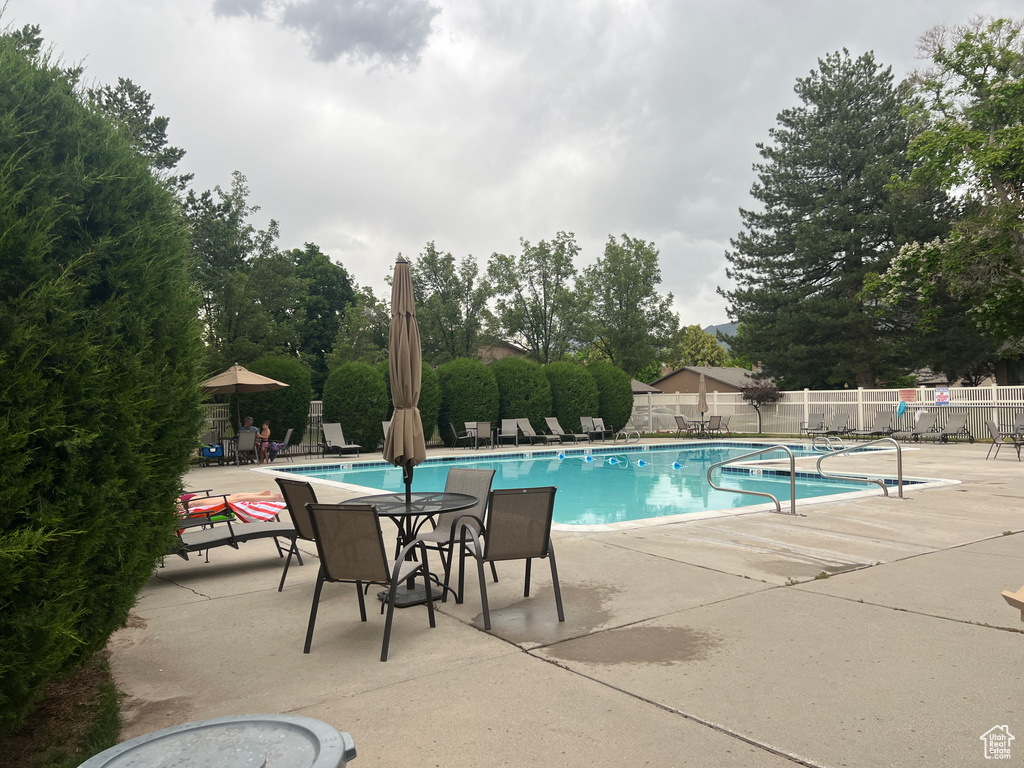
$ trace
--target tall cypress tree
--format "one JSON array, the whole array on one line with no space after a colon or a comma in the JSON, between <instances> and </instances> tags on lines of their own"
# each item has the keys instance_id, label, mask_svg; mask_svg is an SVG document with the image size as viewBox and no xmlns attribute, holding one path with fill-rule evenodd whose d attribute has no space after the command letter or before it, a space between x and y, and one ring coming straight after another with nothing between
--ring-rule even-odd
<instances>
[{"instance_id":1,"label":"tall cypress tree","mask_svg":"<svg viewBox=\"0 0 1024 768\"><path fill-rule=\"evenodd\" d=\"M865 273L883 271L900 246L909 241L926 241L943 233L945 198L940 192L917 190L912 194L889 187L890 177L908 172L907 150L913 129L903 110L911 96L907 84L895 84L890 68L879 65L870 51L855 59L845 50L819 59L818 68L796 82L795 91L803 105L782 111L770 132L771 142L757 145L764 162L754 165L758 178L750 193L762 206L757 210L740 210L745 229L732 242L727 275L737 283L734 290L721 292L731 301L730 314L741 323L741 331L731 343L735 354L757 362L784 387L871 386L907 364L907 320L901 315L881 316L861 298Z\"/></svg>"}]
</instances>

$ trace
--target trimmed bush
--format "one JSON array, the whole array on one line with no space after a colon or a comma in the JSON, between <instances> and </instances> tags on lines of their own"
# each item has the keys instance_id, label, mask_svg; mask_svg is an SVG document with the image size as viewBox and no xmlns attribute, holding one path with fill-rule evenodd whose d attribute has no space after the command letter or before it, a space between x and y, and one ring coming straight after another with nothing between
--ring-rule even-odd
<instances>
[{"instance_id":1,"label":"trimmed bush","mask_svg":"<svg viewBox=\"0 0 1024 768\"><path fill-rule=\"evenodd\" d=\"M550 383L553 412L566 432L581 432L581 416L592 416L598 413L599 405L598 389L594 379L586 368L569 362L557 362L548 365L543 369Z\"/></svg>"},{"instance_id":2,"label":"trimmed bush","mask_svg":"<svg viewBox=\"0 0 1024 768\"><path fill-rule=\"evenodd\" d=\"M438 418L441 400L441 391L437 372L428 365L424 365L422 373L419 407L425 440L430 441L433 437Z\"/></svg>"},{"instance_id":3,"label":"trimmed bush","mask_svg":"<svg viewBox=\"0 0 1024 768\"><path fill-rule=\"evenodd\" d=\"M498 388L493 371L479 360L470 358L460 358L440 366L437 372L441 395L437 421L438 429L446 445L452 445L454 441L449 422L461 430L464 421L489 421L494 425L498 419Z\"/></svg>"},{"instance_id":4,"label":"trimmed bush","mask_svg":"<svg viewBox=\"0 0 1024 768\"><path fill-rule=\"evenodd\" d=\"M607 361L599 361L589 364L586 370L591 374L597 386L599 403L598 414L604 421L606 427L616 432L624 427L631 417L634 399L630 375Z\"/></svg>"},{"instance_id":5,"label":"trimmed bush","mask_svg":"<svg viewBox=\"0 0 1024 768\"><path fill-rule=\"evenodd\" d=\"M522 358L509 356L498 360L491 366L498 386L499 398L499 419L509 419L528 418L536 431L547 432L547 426L544 418L552 415L552 403L551 388L543 369L537 364Z\"/></svg>"},{"instance_id":6,"label":"trimmed bush","mask_svg":"<svg viewBox=\"0 0 1024 768\"><path fill-rule=\"evenodd\" d=\"M387 419L388 407L387 386L377 367L366 363L349 362L332 371L325 384L323 396L323 422L340 422L345 438L350 442L361 445L364 451L372 451L381 441L381 422Z\"/></svg>"},{"instance_id":7,"label":"trimmed bush","mask_svg":"<svg viewBox=\"0 0 1024 768\"><path fill-rule=\"evenodd\" d=\"M313 396L311 370L296 358L273 356L265 356L246 366L252 372L289 384L289 388L240 395L240 406L243 418L247 415L253 416L255 425L259 428L264 420L269 420L273 439L278 441L283 439L288 429L293 429L290 445L296 445L302 442L308 421L310 402Z\"/></svg>"},{"instance_id":8,"label":"trimmed bush","mask_svg":"<svg viewBox=\"0 0 1024 768\"><path fill-rule=\"evenodd\" d=\"M67 672L105 646L111 634L125 624L136 598L170 543L181 479L196 448L200 425L198 300L187 276L191 241L177 202L113 125L82 102L64 69L45 60L30 60L10 36L0 34L0 168L0 265L0 488L0 736L21 725L51 679Z\"/></svg>"}]
</instances>

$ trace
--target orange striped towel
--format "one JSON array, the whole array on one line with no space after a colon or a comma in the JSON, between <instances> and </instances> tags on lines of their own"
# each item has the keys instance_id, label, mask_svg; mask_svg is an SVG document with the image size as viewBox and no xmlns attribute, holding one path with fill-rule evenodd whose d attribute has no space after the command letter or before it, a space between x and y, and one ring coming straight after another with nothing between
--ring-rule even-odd
<instances>
[{"instance_id":1,"label":"orange striped towel","mask_svg":"<svg viewBox=\"0 0 1024 768\"><path fill-rule=\"evenodd\" d=\"M285 501L244 501L244 502L230 502L231 509L235 514L237 519L243 522L264 522L275 520L285 509Z\"/></svg>"}]
</instances>

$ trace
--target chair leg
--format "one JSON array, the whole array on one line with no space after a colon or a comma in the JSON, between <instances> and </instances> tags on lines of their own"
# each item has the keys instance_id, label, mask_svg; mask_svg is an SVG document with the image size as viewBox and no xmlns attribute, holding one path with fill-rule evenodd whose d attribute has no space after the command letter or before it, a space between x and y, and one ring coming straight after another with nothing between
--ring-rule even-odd
<instances>
[{"instance_id":1,"label":"chair leg","mask_svg":"<svg viewBox=\"0 0 1024 768\"><path fill-rule=\"evenodd\" d=\"M421 541L420 548L422 551L422 567L430 627L432 628L436 627L432 589L429 567L427 561L427 555L425 546ZM447 593L442 591L443 596Z\"/></svg>"},{"instance_id":2,"label":"chair leg","mask_svg":"<svg viewBox=\"0 0 1024 768\"><path fill-rule=\"evenodd\" d=\"M557 571L556 562L552 544L549 539L548 556L550 563L551 573L558 617L560 622L564 622L564 614Z\"/></svg>"},{"instance_id":3,"label":"chair leg","mask_svg":"<svg viewBox=\"0 0 1024 768\"><path fill-rule=\"evenodd\" d=\"M287 558L284 567L278 590L280 592L282 591L289 568L289 567L293 552L297 554L297 543L293 540L292 546L289 550Z\"/></svg>"},{"instance_id":4,"label":"chair leg","mask_svg":"<svg viewBox=\"0 0 1024 768\"><path fill-rule=\"evenodd\" d=\"M477 562L478 576L480 587L482 612L484 617L484 630L490 630L491 626L489 612L489 606L486 589L486 582L484 574L483 561L479 558L474 558Z\"/></svg>"},{"instance_id":5,"label":"chair leg","mask_svg":"<svg viewBox=\"0 0 1024 768\"><path fill-rule=\"evenodd\" d=\"M361 582L355 581L359 605L361 621L366 623L367 619L365 607L364 593Z\"/></svg>"},{"instance_id":6,"label":"chair leg","mask_svg":"<svg viewBox=\"0 0 1024 768\"><path fill-rule=\"evenodd\" d=\"M526 558L525 579L524 593L524 597L529 597L531 574L531 566L532 562L531 558Z\"/></svg>"},{"instance_id":7,"label":"chair leg","mask_svg":"<svg viewBox=\"0 0 1024 768\"><path fill-rule=\"evenodd\" d=\"M311 641L317 614L318 605L325 576L322 566L317 577L317 581L314 592L304 649L303 652L307 654L310 652Z\"/></svg>"},{"instance_id":8,"label":"chair leg","mask_svg":"<svg viewBox=\"0 0 1024 768\"><path fill-rule=\"evenodd\" d=\"M496 584L498 581L498 577L494 561L490 561L490 567L492 575L493 580Z\"/></svg>"},{"instance_id":9,"label":"chair leg","mask_svg":"<svg viewBox=\"0 0 1024 768\"><path fill-rule=\"evenodd\" d=\"M382 647L381 659L382 663L387 661L390 638L398 583L391 583L388 598L388 603Z\"/></svg>"}]
</instances>

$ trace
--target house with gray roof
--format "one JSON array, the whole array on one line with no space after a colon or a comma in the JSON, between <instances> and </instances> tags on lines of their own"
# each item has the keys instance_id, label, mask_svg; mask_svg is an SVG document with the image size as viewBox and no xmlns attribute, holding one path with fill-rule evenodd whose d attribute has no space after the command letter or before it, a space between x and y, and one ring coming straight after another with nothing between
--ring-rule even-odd
<instances>
[{"instance_id":1,"label":"house with gray roof","mask_svg":"<svg viewBox=\"0 0 1024 768\"><path fill-rule=\"evenodd\" d=\"M705 375L706 391L727 393L740 392L743 387L754 383L752 372L742 368L732 367L685 366L670 372L650 384L666 393L697 393L701 372Z\"/></svg>"}]
</instances>

